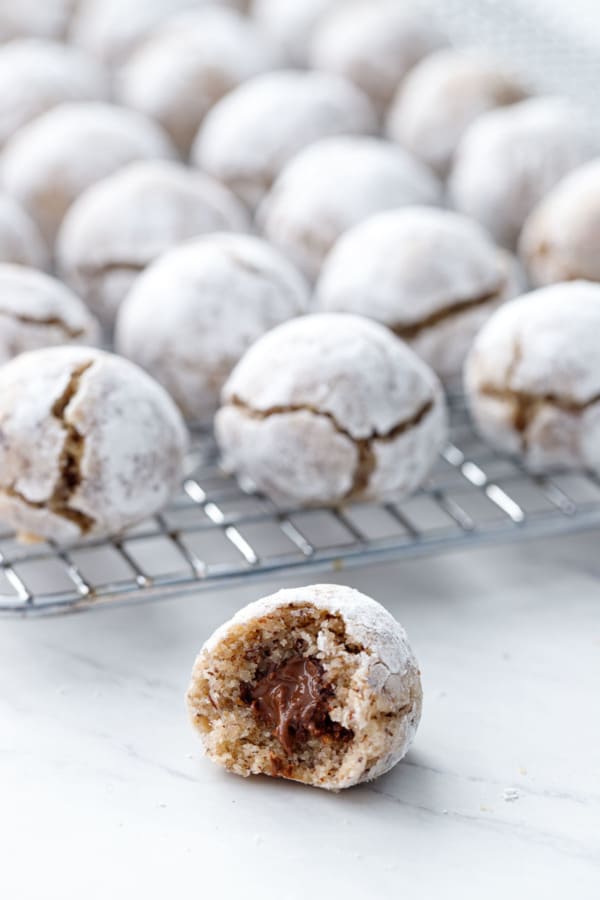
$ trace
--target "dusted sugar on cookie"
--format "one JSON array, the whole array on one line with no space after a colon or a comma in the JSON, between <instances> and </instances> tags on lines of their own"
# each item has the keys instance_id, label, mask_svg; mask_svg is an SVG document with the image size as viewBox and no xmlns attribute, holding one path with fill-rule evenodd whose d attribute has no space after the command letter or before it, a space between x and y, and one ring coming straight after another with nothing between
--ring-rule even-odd
<instances>
[{"instance_id":1,"label":"dusted sugar on cookie","mask_svg":"<svg viewBox=\"0 0 600 900\"><path fill-rule=\"evenodd\" d=\"M187 437L181 416L163 388L132 363L99 350L64 346L21 354L0 369L0 518L11 525L23 538L44 538L64 542L87 536L103 536L119 532L159 511L180 480Z\"/></svg>"},{"instance_id":2,"label":"dusted sugar on cookie","mask_svg":"<svg viewBox=\"0 0 600 900\"><path fill-rule=\"evenodd\" d=\"M251 207L255 207L269 189L286 162L299 151L320 138L344 133L351 134L370 133L376 129L375 114L367 97L350 82L336 75L325 73L293 71L277 71L258 76L242 84L217 103L207 115L192 148L192 159L194 163L226 184Z\"/></svg>"},{"instance_id":3,"label":"dusted sugar on cookie","mask_svg":"<svg viewBox=\"0 0 600 900\"><path fill-rule=\"evenodd\" d=\"M353 589L337 585L316 585L281 591L244 607L207 640L195 663L187 699L191 722L200 734L208 758L238 775L267 774L335 791L373 779L390 770L406 754L414 738L421 716L422 694L419 668L403 628L381 604Z\"/></svg>"},{"instance_id":4,"label":"dusted sugar on cookie","mask_svg":"<svg viewBox=\"0 0 600 900\"><path fill-rule=\"evenodd\" d=\"M77 0L1 0L0 5L0 42L4 43L15 38L25 37L60 38L64 36L72 13Z\"/></svg>"},{"instance_id":5,"label":"dusted sugar on cookie","mask_svg":"<svg viewBox=\"0 0 600 900\"><path fill-rule=\"evenodd\" d=\"M118 96L124 104L155 118L169 134L183 156L187 156L193 140L206 113L223 96L248 78L278 66L278 54L253 22L231 9L208 6L193 12L184 13L170 19L150 36L131 57L120 73Z\"/></svg>"},{"instance_id":6,"label":"dusted sugar on cookie","mask_svg":"<svg viewBox=\"0 0 600 900\"><path fill-rule=\"evenodd\" d=\"M49 263L49 256L47 248L39 230L31 218L13 198L0 192L0 262L14 263L41 269L45 269Z\"/></svg>"},{"instance_id":7,"label":"dusted sugar on cookie","mask_svg":"<svg viewBox=\"0 0 600 900\"><path fill-rule=\"evenodd\" d=\"M466 364L465 384L469 405L477 427L485 439L504 452L520 455L531 469L541 471L554 467L585 468L600 474L600 357L598 351L600 328L600 285L579 281L559 284L541 289L512 301L496 312L478 336Z\"/></svg>"},{"instance_id":8,"label":"dusted sugar on cookie","mask_svg":"<svg viewBox=\"0 0 600 900\"><path fill-rule=\"evenodd\" d=\"M228 189L208 176L177 163L161 160L146 160L132 163L87 189L74 203L66 215L57 238L56 251L58 266L63 276L105 323L112 326L118 308L140 272L163 252L181 241L204 233L229 230L247 230L248 218L244 207ZM162 319L166 306L158 314Z\"/></svg>"},{"instance_id":9,"label":"dusted sugar on cookie","mask_svg":"<svg viewBox=\"0 0 600 900\"><path fill-rule=\"evenodd\" d=\"M158 125L137 112L101 103L68 103L52 109L25 126L7 142L0 158L0 172L4 188L26 208L41 230L48 243L52 244L65 213L71 204L84 189L132 161L147 158L167 158L175 155L175 151L166 135Z\"/></svg>"},{"instance_id":10,"label":"dusted sugar on cookie","mask_svg":"<svg viewBox=\"0 0 600 900\"><path fill-rule=\"evenodd\" d=\"M0 147L4 144L18 129L44 112L62 103L73 101L104 100L109 96L108 75L97 62L76 49L57 42L31 38L13 41L0 47Z\"/></svg>"},{"instance_id":11,"label":"dusted sugar on cookie","mask_svg":"<svg viewBox=\"0 0 600 900\"><path fill-rule=\"evenodd\" d=\"M482 115L468 128L459 144L449 182L450 201L457 210L470 216L486 227L499 243L514 250L526 218L539 201L569 172L594 155L595 150L591 124L573 104L560 98L542 97L529 99L508 107L493 110Z\"/></svg>"},{"instance_id":12,"label":"dusted sugar on cookie","mask_svg":"<svg viewBox=\"0 0 600 900\"><path fill-rule=\"evenodd\" d=\"M568 280L581 279L600 282L600 161L595 160L576 170L560 182L541 202L530 215L525 224L521 237L519 250L532 283L539 286Z\"/></svg>"},{"instance_id":13,"label":"dusted sugar on cookie","mask_svg":"<svg viewBox=\"0 0 600 900\"><path fill-rule=\"evenodd\" d=\"M308 62L308 54L311 37L318 23L324 15L345 0L284 0L253 0L250 12L261 28L284 52L289 63L295 66L306 66Z\"/></svg>"},{"instance_id":14,"label":"dusted sugar on cookie","mask_svg":"<svg viewBox=\"0 0 600 900\"><path fill-rule=\"evenodd\" d=\"M252 342L274 326L306 311L308 303L308 289L302 277L287 260L265 242L251 236L218 234L190 241L169 251L140 276L121 308L116 326L116 341L119 351L146 369L165 386L189 420L205 420L217 408L221 387L232 369Z\"/></svg>"},{"instance_id":15,"label":"dusted sugar on cookie","mask_svg":"<svg viewBox=\"0 0 600 900\"><path fill-rule=\"evenodd\" d=\"M442 389L434 373L401 341L380 324L354 315L315 314L281 325L257 341L236 366L222 392L222 406L215 419L216 435L225 468L249 479L262 491L279 503L310 505L339 504L352 499L377 499L408 494L424 481L446 436L446 413Z\"/></svg>"},{"instance_id":16,"label":"dusted sugar on cookie","mask_svg":"<svg viewBox=\"0 0 600 900\"><path fill-rule=\"evenodd\" d=\"M417 203L432 204L441 201L441 186L430 170L400 148L375 138L341 136L318 141L303 150L286 165L259 209L257 218L267 237L293 260L312 281L317 278L324 259L338 237L354 225L378 211Z\"/></svg>"},{"instance_id":17,"label":"dusted sugar on cookie","mask_svg":"<svg viewBox=\"0 0 600 900\"><path fill-rule=\"evenodd\" d=\"M95 344L100 341L100 326L81 300L59 281L41 272L18 265L0 263L0 365L22 352L45 347L70 343Z\"/></svg>"},{"instance_id":18,"label":"dusted sugar on cookie","mask_svg":"<svg viewBox=\"0 0 600 900\"><path fill-rule=\"evenodd\" d=\"M457 213L418 206L377 214L342 236L326 260L316 291L316 307L322 311L354 313L370 317L387 326L407 342L445 380L458 376L474 337L496 307L523 289L515 258L495 245L482 227Z\"/></svg>"},{"instance_id":19,"label":"dusted sugar on cookie","mask_svg":"<svg viewBox=\"0 0 600 900\"><path fill-rule=\"evenodd\" d=\"M467 127L481 114L495 108L512 104L525 98L526 92L522 85L498 65L479 52L450 49L442 49L426 57L414 67L402 83L391 106L387 121L387 132L391 138L404 146L441 175L445 175L449 169L456 149Z\"/></svg>"},{"instance_id":20,"label":"dusted sugar on cookie","mask_svg":"<svg viewBox=\"0 0 600 900\"><path fill-rule=\"evenodd\" d=\"M368 95L381 114L386 110L398 86L409 70L422 58L447 42L428 17L419 14L397 0L351 0L338 5L317 24L309 51L310 64L316 68L337 73L350 79Z\"/></svg>"}]
</instances>

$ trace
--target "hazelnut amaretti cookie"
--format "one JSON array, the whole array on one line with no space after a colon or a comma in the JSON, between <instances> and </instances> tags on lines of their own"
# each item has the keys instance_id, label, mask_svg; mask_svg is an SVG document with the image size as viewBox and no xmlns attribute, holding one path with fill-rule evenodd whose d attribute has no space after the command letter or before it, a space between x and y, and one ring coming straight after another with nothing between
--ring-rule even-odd
<instances>
[{"instance_id":1,"label":"hazelnut amaretti cookie","mask_svg":"<svg viewBox=\"0 0 600 900\"><path fill-rule=\"evenodd\" d=\"M478 335L466 364L465 384L469 405L476 425L484 438L503 452L520 455L531 469L541 471L554 467L585 468L600 474L600 356L598 351L600 330L600 285L580 281L564 283L540 289L511 301L498 310Z\"/></svg>"},{"instance_id":2,"label":"hazelnut amaretti cookie","mask_svg":"<svg viewBox=\"0 0 600 900\"><path fill-rule=\"evenodd\" d=\"M0 518L12 525L22 537L52 539L60 542L117 533L159 511L180 480L187 435L182 418L166 392L143 371L126 360L96 349L63 346L25 353L0 368Z\"/></svg>"},{"instance_id":3,"label":"hazelnut amaretti cookie","mask_svg":"<svg viewBox=\"0 0 600 900\"><path fill-rule=\"evenodd\" d=\"M376 499L407 494L423 483L446 436L446 413L442 387L432 370L384 326L359 316L336 314L313 314L282 324L258 340L243 356L223 388L222 405L215 418L216 435L225 468L247 478L277 502L306 505L339 504L352 499Z\"/></svg>"},{"instance_id":4,"label":"hazelnut amaretti cookie","mask_svg":"<svg viewBox=\"0 0 600 900\"><path fill-rule=\"evenodd\" d=\"M421 714L422 694L419 668L403 628L379 603L351 588L337 585L314 585L280 592L246 606L214 633L205 644L196 660L187 697L189 714L211 760L240 775L264 774L293 780L334 791L376 778L391 769L406 753L416 733Z\"/></svg>"}]
</instances>

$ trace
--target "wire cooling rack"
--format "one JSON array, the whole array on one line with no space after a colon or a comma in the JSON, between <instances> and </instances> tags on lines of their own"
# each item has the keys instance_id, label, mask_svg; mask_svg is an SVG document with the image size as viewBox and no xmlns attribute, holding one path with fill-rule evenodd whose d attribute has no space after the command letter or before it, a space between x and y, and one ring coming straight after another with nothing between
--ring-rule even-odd
<instances>
[{"instance_id":1,"label":"wire cooling rack","mask_svg":"<svg viewBox=\"0 0 600 900\"><path fill-rule=\"evenodd\" d=\"M495 454L475 435L463 405L453 403L451 438L425 487L415 496L401 503L355 504L339 509L282 509L220 471L214 443L209 432L197 433L189 461L189 473L173 502L164 512L112 541L88 540L67 548L45 543L22 545L10 533L0 534L0 614L25 615L59 613L103 605L162 598L296 570L307 576L309 571L339 569L354 564L387 559L398 559L499 542L563 534L600 525L600 481L591 475L566 474L538 477L527 473L516 461Z\"/></svg>"}]
</instances>

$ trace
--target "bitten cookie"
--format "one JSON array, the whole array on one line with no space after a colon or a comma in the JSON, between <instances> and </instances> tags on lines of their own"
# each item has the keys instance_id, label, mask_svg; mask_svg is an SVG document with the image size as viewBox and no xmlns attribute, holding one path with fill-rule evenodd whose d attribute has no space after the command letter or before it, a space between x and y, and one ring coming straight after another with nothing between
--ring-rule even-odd
<instances>
[{"instance_id":1,"label":"bitten cookie","mask_svg":"<svg viewBox=\"0 0 600 900\"><path fill-rule=\"evenodd\" d=\"M195 663L187 699L191 722L200 734L208 758L241 776L263 774L286 778L334 791L373 779L390 770L405 755L414 738L421 717L422 693L419 668L403 628L379 603L353 589L337 585L316 585L282 591L246 606L212 635L203 647Z\"/></svg>"},{"instance_id":2,"label":"bitten cookie","mask_svg":"<svg viewBox=\"0 0 600 900\"><path fill-rule=\"evenodd\" d=\"M465 384L470 410L483 437L502 451L520 455L530 468L540 471L553 467L584 467L600 474L600 357L598 353L598 337L600 333L600 286L581 281L559 284L536 291L512 301L496 312L478 336L466 364Z\"/></svg>"},{"instance_id":3,"label":"bitten cookie","mask_svg":"<svg viewBox=\"0 0 600 900\"><path fill-rule=\"evenodd\" d=\"M108 326L113 324L118 308L140 272L164 251L183 240L205 233L230 230L246 231L249 224L245 208L227 188L208 176L177 163L161 160L146 160L130 164L84 191L67 212L57 238L56 253L58 268L65 279Z\"/></svg>"},{"instance_id":4,"label":"bitten cookie","mask_svg":"<svg viewBox=\"0 0 600 900\"><path fill-rule=\"evenodd\" d=\"M100 536L117 533L160 510L180 480L187 435L181 416L164 390L134 364L99 350L64 346L22 354L0 368L0 517L24 537L45 538L63 542L89 535Z\"/></svg>"},{"instance_id":5,"label":"bitten cookie","mask_svg":"<svg viewBox=\"0 0 600 900\"><path fill-rule=\"evenodd\" d=\"M310 505L337 504L356 498L374 499L407 494L419 486L428 474L446 435L446 413L441 385L432 371L401 341L383 326L358 316L325 314L302 317L272 330L253 345L237 365L222 391L222 406L214 421L225 468L251 479L256 487L281 503Z\"/></svg>"},{"instance_id":6,"label":"bitten cookie","mask_svg":"<svg viewBox=\"0 0 600 900\"><path fill-rule=\"evenodd\" d=\"M121 308L116 325L116 345L119 351L146 369L168 390L188 419L199 422L211 416L218 405L220 391L231 370L249 346L269 329L306 311L309 297L307 285L291 264L266 242L252 236L216 234L187 242L169 251L140 276Z\"/></svg>"},{"instance_id":7,"label":"bitten cookie","mask_svg":"<svg viewBox=\"0 0 600 900\"><path fill-rule=\"evenodd\" d=\"M288 160L307 145L321 138L333 135L371 133L376 129L375 113L367 97L350 82L339 76L327 73L296 71L276 71L257 76L239 86L217 103L206 116L192 148L191 158L195 164L227 185L252 208L256 207Z\"/></svg>"},{"instance_id":8,"label":"bitten cookie","mask_svg":"<svg viewBox=\"0 0 600 900\"><path fill-rule=\"evenodd\" d=\"M327 258L316 289L316 307L325 312L348 312L370 317L386 325L409 344L445 380L460 374L466 356L475 335L497 306L523 289L515 259L494 244L485 230L476 223L458 214L438 209L409 207L378 214L343 235Z\"/></svg>"},{"instance_id":9,"label":"bitten cookie","mask_svg":"<svg viewBox=\"0 0 600 900\"><path fill-rule=\"evenodd\" d=\"M524 222L530 212L550 189L569 172L594 155L595 145L591 124L575 105L564 99L552 97L538 97L485 113L473 122L459 143L448 184L451 204L459 211L474 218L487 228L497 241L510 249L514 249Z\"/></svg>"},{"instance_id":10,"label":"bitten cookie","mask_svg":"<svg viewBox=\"0 0 600 900\"><path fill-rule=\"evenodd\" d=\"M257 221L270 241L277 246L313 281L318 277L324 258L338 237L354 225L378 211L417 203L434 204L441 201L441 186L431 171L402 149L386 142L367 137L339 136L315 142L295 156L284 168L258 211Z\"/></svg>"},{"instance_id":11,"label":"bitten cookie","mask_svg":"<svg viewBox=\"0 0 600 900\"><path fill-rule=\"evenodd\" d=\"M50 346L73 343L96 345L100 339L100 326L81 300L59 281L41 272L18 265L0 264L0 365L22 352Z\"/></svg>"}]
</instances>

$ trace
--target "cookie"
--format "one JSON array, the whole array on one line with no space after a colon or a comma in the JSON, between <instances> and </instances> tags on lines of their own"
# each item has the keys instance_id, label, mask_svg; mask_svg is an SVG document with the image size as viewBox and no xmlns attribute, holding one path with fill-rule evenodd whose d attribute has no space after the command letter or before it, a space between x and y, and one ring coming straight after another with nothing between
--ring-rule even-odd
<instances>
[{"instance_id":1,"label":"cookie","mask_svg":"<svg viewBox=\"0 0 600 900\"><path fill-rule=\"evenodd\" d=\"M0 262L15 263L44 270L49 264L49 257L48 250L38 228L31 218L19 204L11 197L4 193L0 193Z\"/></svg>"},{"instance_id":2,"label":"cookie","mask_svg":"<svg viewBox=\"0 0 600 900\"><path fill-rule=\"evenodd\" d=\"M0 42L4 43L16 38L27 37L53 38L58 39L64 37L75 5L76 0L43 0L42 4L39 0L4 0L0 7Z\"/></svg>"},{"instance_id":3,"label":"cookie","mask_svg":"<svg viewBox=\"0 0 600 900\"><path fill-rule=\"evenodd\" d=\"M326 13L346 0L304 0L300 3L296 0L253 0L251 7L252 16L263 31L283 52L285 57L291 65L305 68L308 64L308 56L311 37L318 23Z\"/></svg>"},{"instance_id":4,"label":"cookie","mask_svg":"<svg viewBox=\"0 0 600 900\"><path fill-rule=\"evenodd\" d=\"M335 791L378 777L391 769L405 755L414 738L421 716L422 690L418 665L403 628L381 604L353 589L338 585L315 585L280 591L246 606L214 633L203 647L195 663L187 699L190 720L199 733L208 758L238 775L267 774Z\"/></svg>"}]
</instances>

